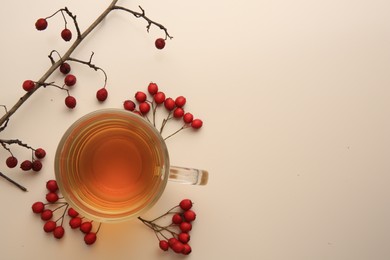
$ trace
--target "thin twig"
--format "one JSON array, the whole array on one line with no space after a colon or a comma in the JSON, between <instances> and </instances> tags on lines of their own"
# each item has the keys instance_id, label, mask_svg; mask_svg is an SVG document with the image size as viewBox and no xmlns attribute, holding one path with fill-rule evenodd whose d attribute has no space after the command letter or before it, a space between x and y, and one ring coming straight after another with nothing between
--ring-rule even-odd
<instances>
[{"instance_id":1,"label":"thin twig","mask_svg":"<svg viewBox=\"0 0 390 260\"><path fill-rule=\"evenodd\" d=\"M0 172L0 176L7 180L8 181L15 185L20 189L23 191L27 192L28 191L27 188L26 188L20 184L10 178L2 173L3 172Z\"/></svg>"}]
</instances>

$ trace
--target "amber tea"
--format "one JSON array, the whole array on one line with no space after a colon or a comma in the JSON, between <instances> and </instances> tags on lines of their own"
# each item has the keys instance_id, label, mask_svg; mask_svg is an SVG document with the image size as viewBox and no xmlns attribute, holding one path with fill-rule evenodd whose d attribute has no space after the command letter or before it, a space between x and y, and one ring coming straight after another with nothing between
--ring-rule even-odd
<instances>
[{"instance_id":1,"label":"amber tea","mask_svg":"<svg viewBox=\"0 0 390 260\"><path fill-rule=\"evenodd\" d=\"M109 221L126 220L131 216L135 216L150 207L157 201L165 187L168 176L169 160L166 147L159 133L147 122L142 118L127 111L113 109L94 112L75 122L67 131L61 141L56 154L56 175L62 193L69 204L85 216L100 221Z\"/></svg>"}]
</instances>

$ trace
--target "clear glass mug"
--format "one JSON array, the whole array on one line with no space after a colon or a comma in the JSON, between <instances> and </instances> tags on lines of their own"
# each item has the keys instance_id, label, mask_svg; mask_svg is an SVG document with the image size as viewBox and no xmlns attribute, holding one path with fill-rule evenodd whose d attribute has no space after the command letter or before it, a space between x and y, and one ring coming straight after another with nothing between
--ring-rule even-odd
<instances>
[{"instance_id":1,"label":"clear glass mug","mask_svg":"<svg viewBox=\"0 0 390 260\"><path fill-rule=\"evenodd\" d=\"M170 166L169 155L166 145L161 135L154 126L138 115L122 109L102 109L85 115L72 124L63 136L58 145L55 157L55 175L60 190L68 204L86 218L102 222L116 222L128 220L141 214L152 207L162 195L168 180L189 184L204 185L208 182L208 172L203 170Z\"/></svg>"}]
</instances>

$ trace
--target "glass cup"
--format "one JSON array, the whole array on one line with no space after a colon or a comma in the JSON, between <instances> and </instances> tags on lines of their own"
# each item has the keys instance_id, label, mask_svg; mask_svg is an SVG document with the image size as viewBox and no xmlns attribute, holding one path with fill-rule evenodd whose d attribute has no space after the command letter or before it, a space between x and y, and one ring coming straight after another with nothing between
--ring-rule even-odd
<instances>
[{"instance_id":1,"label":"glass cup","mask_svg":"<svg viewBox=\"0 0 390 260\"><path fill-rule=\"evenodd\" d=\"M103 109L88 114L73 123L63 136L58 145L55 157L55 175L60 190L68 204L86 218L102 222L115 222L124 221L140 215L154 205L161 196L166 186L168 180L189 184L205 185L208 180L208 172L203 170L170 166L169 155L166 145L161 135L154 126L140 116L128 111L120 109Z\"/></svg>"}]
</instances>

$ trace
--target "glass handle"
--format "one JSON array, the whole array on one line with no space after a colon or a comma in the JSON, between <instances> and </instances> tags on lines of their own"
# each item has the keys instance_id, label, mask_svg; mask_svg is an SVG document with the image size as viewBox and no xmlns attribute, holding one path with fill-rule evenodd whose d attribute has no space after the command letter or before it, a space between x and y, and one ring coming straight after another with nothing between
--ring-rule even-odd
<instances>
[{"instance_id":1,"label":"glass handle","mask_svg":"<svg viewBox=\"0 0 390 260\"><path fill-rule=\"evenodd\" d=\"M208 171L204 170L189 168L173 166L170 166L170 169L169 180L175 182L184 184L199 185L206 185L208 181Z\"/></svg>"}]
</instances>

